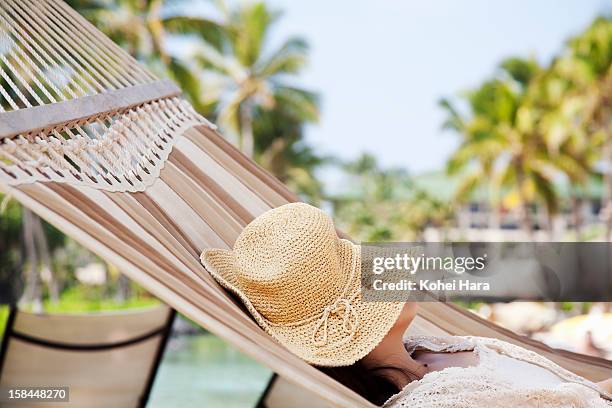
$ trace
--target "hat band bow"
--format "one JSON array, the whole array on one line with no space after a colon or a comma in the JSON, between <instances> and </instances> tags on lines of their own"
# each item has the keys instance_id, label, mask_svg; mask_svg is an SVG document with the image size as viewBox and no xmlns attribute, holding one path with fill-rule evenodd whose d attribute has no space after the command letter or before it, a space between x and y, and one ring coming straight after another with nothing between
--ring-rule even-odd
<instances>
[{"instance_id":1,"label":"hat band bow","mask_svg":"<svg viewBox=\"0 0 612 408\"><path fill-rule=\"evenodd\" d=\"M342 328L346 335L347 336L335 345L343 344L351 340L357 331L359 324L359 316L355 308L351 303L355 296L350 299L341 298L332 304L327 306L324 308L320 318L314 329L312 337L312 341L315 346L320 347L327 345L328 343L329 320L332 315L342 316Z\"/></svg>"}]
</instances>

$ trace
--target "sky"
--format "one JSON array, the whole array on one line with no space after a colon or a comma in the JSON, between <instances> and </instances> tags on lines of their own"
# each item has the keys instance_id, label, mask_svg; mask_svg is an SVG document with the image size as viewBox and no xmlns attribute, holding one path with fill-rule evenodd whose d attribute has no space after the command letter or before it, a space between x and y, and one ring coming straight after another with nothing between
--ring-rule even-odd
<instances>
[{"instance_id":1,"label":"sky","mask_svg":"<svg viewBox=\"0 0 612 408\"><path fill-rule=\"evenodd\" d=\"M320 93L322 100L322 116L319 124L307 127L307 140L319 153L330 154L346 159L356 158L362 151L375 154L382 166L401 166L416 174L443 168L446 159L456 145L457 137L440 129L445 115L436 102L442 97L455 95L477 85L495 70L496 65L507 56L535 56L540 62L546 62L561 49L565 40L585 28L597 14L612 11L612 0L462 0L411 1L407 0L269 0L268 4L285 12L272 36L278 39L291 35L300 35L308 41L311 47L309 66L297 83Z\"/></svg>"}]
</instances>

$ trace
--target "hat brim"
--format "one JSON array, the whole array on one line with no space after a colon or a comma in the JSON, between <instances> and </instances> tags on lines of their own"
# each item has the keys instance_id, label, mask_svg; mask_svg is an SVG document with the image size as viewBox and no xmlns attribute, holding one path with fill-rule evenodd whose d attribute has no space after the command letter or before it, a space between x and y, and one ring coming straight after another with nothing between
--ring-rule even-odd
<instances>
[{"instance_id":1,"label":"hat brim","mask_svg":"<svg viewBox=\"0 0 612 408\"><path fill-rule=\"evenodd\" d=\"M359 317L359 324L357 330L351 339L345 342L330 342L322 346L315 344L313 334L317 329L318 320L314 319L302 325L286 325L272 324L260 314L239 286L237 275L238 267L234 253L230 250L208 249L201 254L202 263L219 284L239 297L260 326L269 334L293 353L307 362L318 366L348 366L363 358L379 344L395 323L403 307L404 302L363 302L359 293L351 304ZM350 277L353 256L359 256L360 247L347 240L340 239L338 248L344 276ZM348 282L348 296L360 290L360 269L353 274L352 282ZM342 327L342 316L332 315L329 322L330 337Z\"/></svg>"}]
</instances>

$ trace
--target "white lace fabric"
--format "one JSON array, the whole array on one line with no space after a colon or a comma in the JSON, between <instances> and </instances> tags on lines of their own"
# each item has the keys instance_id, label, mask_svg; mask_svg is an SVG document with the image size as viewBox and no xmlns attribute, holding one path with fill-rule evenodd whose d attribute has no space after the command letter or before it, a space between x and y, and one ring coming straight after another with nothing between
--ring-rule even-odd
<instances>
[{"instance_id":1,"label":"white lace fabric","mask_svg":"<svg viewBox=\"0 0 612 408\"><path fill-rule=\"evenodd\" d=\"M405 346L409 352L419 349L441 352L473 351L478 357L478 364L471 367L451 367L426 374L421 380L410 383L400 392L392 397L384 404L384 408L470 408L474 407L501 408L511 407L556 408L608 408L612 406L612 397L593 383L559 366L541 355L512 344L492 338L451 336L445 337L416 336L408 339ZM536 378L531 386L520 385L499 372L499 363L501 355L530 364L542 370L546 370L560 379L559 383L553 385L539 384Z\"/></svg>"}]
</instances>

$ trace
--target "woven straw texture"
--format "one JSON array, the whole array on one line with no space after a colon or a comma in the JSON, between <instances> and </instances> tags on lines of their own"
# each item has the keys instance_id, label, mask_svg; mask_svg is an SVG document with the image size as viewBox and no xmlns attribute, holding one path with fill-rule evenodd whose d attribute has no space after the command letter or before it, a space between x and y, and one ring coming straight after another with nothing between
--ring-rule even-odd
<instances>
[{"instance_id":1,"label":"woven straw texture","mask_svg":"<svg viewBox=\"0 0 612 408\"><path fill-rule=\"evenodd\" d=\"M403 303L362 302L360 290L360 247L337 237L332 220L321 210L303 203L291 203L264 213L247 226L238 238L232 251L217 249L205 250L201 257L203 263L219 283L239 297L256 320L267 332L292 352L309 363L324 366L343 366L352 364L366 355L378 344L394 324L402 308Z\"/></svg>"}]
</instances>

